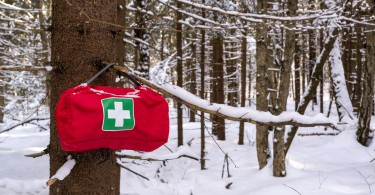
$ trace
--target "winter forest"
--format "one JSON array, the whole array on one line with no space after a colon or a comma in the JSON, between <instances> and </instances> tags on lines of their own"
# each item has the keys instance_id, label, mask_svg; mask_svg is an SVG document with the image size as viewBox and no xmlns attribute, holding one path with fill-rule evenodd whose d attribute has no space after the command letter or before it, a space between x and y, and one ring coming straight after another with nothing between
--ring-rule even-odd
<instances>
[{"instance_id":1,"label":"winter forest","mask_svg":"<svg viewBox=\"0 0 375 195\"><path fill-rule=\"evenodd\" d=\"M0 194L47 194L202 195L248 195L294 195L375 194L375 142L373 138L375 126L374 94L375 80L375 0L0 0ZM106 148L84 151L63 151L60 143L62 138L58 129L56 109L61 95L66 89L81 86L110 86L120 88L148 87L164 97L168 105L169 133L168 142L152 152L133 150L110 150ZM87 81L109 64L113 65L91 82ZM85 123L95 124L99 121L92 119ZM146 115L151 106L143 110Z\"/></svg>"}]
</instances>

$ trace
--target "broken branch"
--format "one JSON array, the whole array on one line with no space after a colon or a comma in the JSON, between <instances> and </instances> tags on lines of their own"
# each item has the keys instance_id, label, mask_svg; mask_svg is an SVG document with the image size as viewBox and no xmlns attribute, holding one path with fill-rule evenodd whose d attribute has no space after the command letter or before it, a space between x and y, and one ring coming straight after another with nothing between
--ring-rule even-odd
<instances>
[{"instance_id":1,"label":"broken branch","mask_svg":"<svg viewBox=\"0 0 375 195\"><path fill-rule=\"evenodd\" d=\"M32 154L28 154L24 156L26 157L30 157L34 158L39 157L44 155L49 154L49 146L47 146L47 148L40 152Z\"/></svg>"},{"instance_id":2,"label":"broken branch","mask_svg":"<svg viewBox=\"0 0 375 195\"><path fill-rule=\"evenodd\" d=\"M47 186L50 186L54 184L57 180L61 180L65 179L65 177L69 175L71 171L74 167L76 163L76 160L72 159L73 158L69 155L67 158L67 160L60 169L59 168L55 175L52 176L46 183Z\"/></svg>"}]
</instances>

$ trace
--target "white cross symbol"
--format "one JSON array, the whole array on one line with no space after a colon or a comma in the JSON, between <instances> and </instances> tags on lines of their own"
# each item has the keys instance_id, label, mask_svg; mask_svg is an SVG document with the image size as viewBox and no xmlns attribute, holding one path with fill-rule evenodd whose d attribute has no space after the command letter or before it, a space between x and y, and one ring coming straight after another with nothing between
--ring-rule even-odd
<instances>
[{"instance_id":1,"label":"white cross symbol","mask_svg":"<svg viewBox=\"0 0 375 195\"><path fill-rule=\"evenodd\" d=\"M130 111L128 110L123 110L123 103L121 102L114 102L114 105L115 109L108 109L108 119L115 119L115 127L122 127L124 124L124 119L130 119Z\"/></svg>"}]
</instances>

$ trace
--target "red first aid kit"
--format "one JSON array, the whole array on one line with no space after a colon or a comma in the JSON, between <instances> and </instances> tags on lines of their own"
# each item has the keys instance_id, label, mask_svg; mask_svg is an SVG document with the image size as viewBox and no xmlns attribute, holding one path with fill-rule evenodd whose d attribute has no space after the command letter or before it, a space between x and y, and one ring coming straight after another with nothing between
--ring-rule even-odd
<instances>
[{"instance_id":1,"label":"red first aid kit","mask_svg":"<svg viewBox=\"0 0 375 195\"><path fill-rule=\"evenodd\" d=\"M56 109L56 120L60 142L63 150L77 152L105 148L116 150L124 149L149 152L156 149L166 143L168 139L169 129L168 105L163 96L149 88L140 86L133 88L124 88L105 86L95 86L82 85L66 90L61 96Z\"/></svg>"}]
</instances>

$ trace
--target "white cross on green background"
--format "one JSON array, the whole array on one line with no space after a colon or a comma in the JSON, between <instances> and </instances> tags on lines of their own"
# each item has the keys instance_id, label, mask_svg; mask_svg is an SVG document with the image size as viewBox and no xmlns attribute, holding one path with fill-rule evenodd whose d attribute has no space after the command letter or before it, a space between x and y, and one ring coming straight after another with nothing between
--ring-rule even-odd
<instances>
[{"instance_id":1,"label":"white cross on green background","mask_svg":"<svg viewBox=\"0 0 375 195\"><path fill-rule=\"evenodd\" d=\"M134 106L133 99L129 98L107 98L100 101L102 102L103 112L103 121L102 130L107 131L112 131L131 130L133 129L135 124L134 115Z\"/></svg>"}]
</instances>

